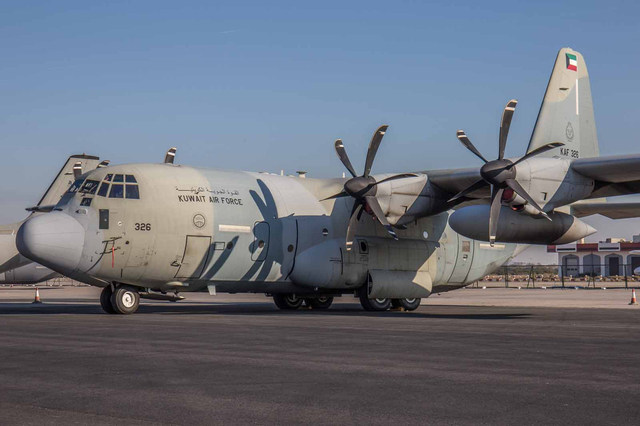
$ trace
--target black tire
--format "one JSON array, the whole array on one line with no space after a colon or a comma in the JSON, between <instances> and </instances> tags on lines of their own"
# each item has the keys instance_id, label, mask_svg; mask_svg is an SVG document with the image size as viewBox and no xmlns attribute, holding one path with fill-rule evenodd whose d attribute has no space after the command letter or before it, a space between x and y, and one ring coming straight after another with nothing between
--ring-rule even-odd
<instances>
[{"instance_id":1,"label":"black tire","mask_svg":"<svg viewBox=\"0 0 640 426\"><path fill-rule=\"evenodd\" d=\"M138 291L134 287L126 286L118 286L110 297L111 303L116 313L123 314L131 314L137 311L140 299Z\"/></svg>"},{"instance_id":2,"label":"black tire","mask_svg":"<svg viewBox=\"0 0 640 426\"><path fill-rule=\"evenodd\" d=\"M394 299L394 301L398 301L400 307L408 311L414 311L420 306L421 300L420 298L406 298L404 299Z\"/></svg>"},{"instance_id":3,"label":"black tire","mask_svg":"<svg viewBox=\"0 0 640 426\"><path fill-rule=\"evenodd\" d=\"M274 294L273 297L274 302L279 309L286 310L296 310L302 305L303 299L299 297L294 294Z\"/></svg>"},{"instance_id":4,"label":"black tire","mask_svg":"<svg viewBox=\"0 0 640 426\"><path fill-rule=\"evenodd\" d=\"M368 298L368 289L365 284L358 292L360 302L363 308L368 311L385 311L389 309L391 305L391 299L386 298L382 299L372 299Z\"/></svg>"},{"instance_id":5,"label":"black tire","mask_svg":"<svg viewBox=\"0 0 640 426\"><path fill-rule=\"evenodd\" d=\"M330 296L320 296L316 298L305 299L305 304L310 307L314 309L328 309L332 304L334 298Z\"/></svg>"},{"instance_id":6,"label":"black tire","mask_svg":"<svg viewBox=\"0 0 640 426\"><path fill-rule=\"evenodd\" d=\"M106 313L111 314L117 314L111 303L112 292L110 284L109 286L103 288L100 295L100 303L102 308Z\"/></svg>"}]
</instances>

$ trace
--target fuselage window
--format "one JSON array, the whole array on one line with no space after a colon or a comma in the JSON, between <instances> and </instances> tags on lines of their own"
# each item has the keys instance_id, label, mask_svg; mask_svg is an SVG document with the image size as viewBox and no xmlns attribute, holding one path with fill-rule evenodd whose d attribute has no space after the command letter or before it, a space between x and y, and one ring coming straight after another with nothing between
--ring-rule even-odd
<instances>
[{"instance_id":1,"label":"fuselage window","mask_svg":"<svg viewBox=\"0 0 640 426\"><path fill-rule=\"evenodd\" d=\"M92 199L93 198L82 198L80 205L83 206L87 206L87 207L91 205Z\"/></svg>"},{"instance_id":2,"label":"fuselage window","mask_svg":"<svg viewBox=\"0 0 640 426\"><path fill-rule=\"evenodd\" d=\"M99 182L94 180L86 180L79 193L95 194L99 184Z\"/></svg>"},{"instance_id":3,"label":"fuselage window","mask_svg":"<svg viewBox=\"0 0 640 426\"><path fill-rule=\"evenodd\" d=\"M126 183L137 183L135 176L131 175L126 175L125 178Z\"/></svg>"},{"instance_id":4,"label":"fuselage window","mask_svg":"<svg viewBox=\"0 0 640 426\"><path fill-rule=\"evenodd\" d=\"M112 180L113 174L107 174L104 179L106 181L110 182Z\"/></svg>"},{"instance_id":5,"label":"fuselage window","mask_svg":"<svg viewBox=\"0 0 640 426\"><path fill-rule=\"evenodd\" d=\"M78 179L72 184L68 191L70 193L74 193L78 191L84 181L84 179Z\"/></svg>"},{"instance_id":6,"label":"fuselage window","mask_svg":"<svg viewBox=\"0 0 640 426\"><path fill-rule=\"evenodd\" d=\"M109 194L109 198L123 198L124 196L124 185L122 184L112 184L111 186L111 190Z\"/></svg>"},{"instance_id":7,"label":"fuselage window","mask_svg":"<svg viewBox=\"0 0 640 426\"><path fill-rule=\"evenodd\" d=\"M126 185L126 198L129 199L139 199L139 192L138 185Z\"/></svg>"},{"instance_id":8,"label":"fuselage window","mask_svg":"<svg viewBox=\"0 0 640 426\"><path fill-rule=\"evenodd\" d=\"M114 177L113 182L124 182L124 176L121 174L116 174Z\"/></svg>"},{"instance_id":9,"label":"fuselage window","mask_svg":"<svg viewBox=\"0 0 640 426\"><path fill-rule=\"evenodd\" d=\"M108 193L109 187L109 183L105 182L102 182L100 187L98 191L98 195L104 197L106 197Z\"/></svg>"}]
</instances>

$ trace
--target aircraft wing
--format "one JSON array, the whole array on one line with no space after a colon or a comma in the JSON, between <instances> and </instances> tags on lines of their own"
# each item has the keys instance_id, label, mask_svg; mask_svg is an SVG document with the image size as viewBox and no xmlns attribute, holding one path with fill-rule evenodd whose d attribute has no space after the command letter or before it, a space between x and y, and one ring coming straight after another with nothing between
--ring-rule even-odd
<instances>
[{"instance_id":1,"label":"aircraft wing","mask_svg":"<svg viewBox=\"0 0 640 426\"><path fill-rule=\"evenodd\" d=\"M631 155L626 155L588 158L578 159L572 162L571 167L574 171L598 181L609 183L622 183L640 180L640 154L633 154Z\"/></svg>"},{"instance_id":2,"label":"aircraft wing","mask_svg":"<svg viewBox=\"0 0 640 426\"><path fill-rule=\"evenodd\" d=\"M594 190L589 198L595 198L624 195L640 193L640 154L633 154L631 155L626 155L577 159L571 165L572 170L577 172L596 181Z\"/></svg>"},{"instance_id":3,"label":"aircraft wing","mask_svg":"<svg viewBox=\"0 0 640 426\"><path fill-rule=\"evenodd\" d=\"M474 168L436 170L420 172L426 174L430 183L447 193L452 197L461 191L467 188L476 182L482 179L480 175L480 167ZM472 198L484 198L490 196L490 189L488 185L484 187L468 194Z\"/></svg>"},{"instance_id":4,"label":"aircraft wing","mask_svg":"<svg viewBox=\"0 0 640 426\"><path fill-rule=\"evenodd\" d=\"M592 203L578 203L571 206L571 214L577 217L583 217L598 214L605 216L612 219L619 219L640 217L640 202L616 203L607 203L596 202Z\"/></svg>"}]
</instances>

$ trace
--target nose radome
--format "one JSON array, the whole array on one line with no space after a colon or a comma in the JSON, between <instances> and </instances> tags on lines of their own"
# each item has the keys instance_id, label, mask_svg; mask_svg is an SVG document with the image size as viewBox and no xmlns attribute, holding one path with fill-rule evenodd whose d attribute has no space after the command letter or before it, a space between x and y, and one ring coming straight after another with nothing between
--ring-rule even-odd
<instances>
[{"instance_id":1,"label":"nose radome","mask_svg":"<svg viewBox=\"0 0 640 426\"><path fill-rule=\"evenodd\" d=\"M81 257L84 243L85 231L81 224L72 217L64 213L55 211L33 217L24 222L18 231L16 238L16 244L19 251L22 255L36 262L62 273L73 271L79 264Z\"/></svg>"}]
</instances>

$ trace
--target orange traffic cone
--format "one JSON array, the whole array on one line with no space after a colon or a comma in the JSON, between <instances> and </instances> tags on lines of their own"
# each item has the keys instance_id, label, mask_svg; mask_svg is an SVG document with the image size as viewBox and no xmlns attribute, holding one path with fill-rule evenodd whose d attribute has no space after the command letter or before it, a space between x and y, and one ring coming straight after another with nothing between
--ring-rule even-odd
<instances>
[{"instance_id":1,"label":"orange traffic cone","mask_svg":"<svg viewBox=\"0 0 640 426\"><path fill-rule=\"evenodd\" d=\"M638 303L637 304L635 289L632 289L632 297L630 302L629 305L637 305Z\"/></svg>"},{"instance_id":2,"label":"orange traffic cone","mask_svg":"<svg viewBox=\"0 0 640 426\"><path fill-rule=\"evenodd\" d=\"M34 301L31 303L36 304L42 303L40 299L39 290L37 286L36 288Z\"/></svg>"}]
</instances>

